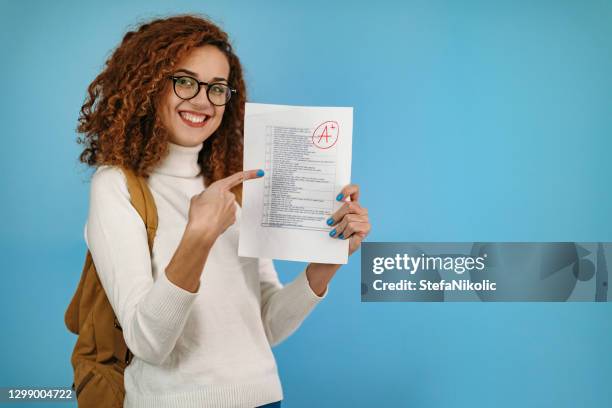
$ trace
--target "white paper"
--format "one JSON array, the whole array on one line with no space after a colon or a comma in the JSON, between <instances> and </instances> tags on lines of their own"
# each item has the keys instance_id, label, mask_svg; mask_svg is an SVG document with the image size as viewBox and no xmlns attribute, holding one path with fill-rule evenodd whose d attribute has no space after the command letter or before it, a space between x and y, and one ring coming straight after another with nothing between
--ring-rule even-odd
<instances>
[{"instance_id":1,"label":"white paper","mask_svg":"<svg viewBox=\"0 0 612 408\"><path fill-rule=\"evenodd\" d=\"M244 170L264 168L265 174L263 178L244 182L238 256L267 258L308 262L346 264L348 256L348 240L329 237L329 232L334 228L327 225L326 220L344 204L335 199L344 186L350 183L352 147L352 129L353 107L309 107L247 103L245 111L244 152Z\"/></svg>"}]
</instances>

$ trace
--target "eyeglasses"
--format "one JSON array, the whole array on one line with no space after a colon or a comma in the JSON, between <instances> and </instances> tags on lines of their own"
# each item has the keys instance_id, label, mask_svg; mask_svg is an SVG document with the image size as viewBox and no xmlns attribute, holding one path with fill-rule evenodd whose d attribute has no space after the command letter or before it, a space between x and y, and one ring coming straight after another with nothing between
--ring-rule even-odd
<instances>
[{"instance_id":1,"label":"eyeglasses","mask_svg":"<svg viewBox=\"0 0 612 408\"><path fill-rule=\"evenodd\" d=\"M236 89L230 88L227 84L218 82L210 83L203 82L189 76L171 76L168 78L173 80L173 86L175 94L180 98L184 100L188 100L194 98L200 92L201 86L205 86L208 99L214 106L222 106L228 103L231 98L232 94L237 93Z\"/></svg>"}]
</instances>

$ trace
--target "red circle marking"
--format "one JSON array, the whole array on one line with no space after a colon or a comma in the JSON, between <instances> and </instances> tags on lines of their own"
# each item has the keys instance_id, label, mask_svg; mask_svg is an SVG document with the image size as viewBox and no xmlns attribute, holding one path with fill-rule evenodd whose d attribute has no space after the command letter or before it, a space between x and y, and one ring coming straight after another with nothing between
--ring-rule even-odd
<instances>
[{"instance_id":1,"label":"red circle marking","mask_svg":"<svg viewBox=\"0 0 612 408\"><path fill-rule=\"evenodd\" d=\"M338 122L334 121L325 121L315 128L312 137L312 141L315 146L320 149L328 149L334 146L338 140L339 136L339 126ZM328 124L332 124L331 128L334 129L333 125L335 125L335 138L330 145L326 147L322 146L315 140L315 135L319 141L324 137L322 134L316 134L323 126ZM321 131L321 132L325 132L325 128ZM326 137L333 137L333 132L332 135ZM329 129L326 130L329 132Z\"/></svg>"}]
</instances>

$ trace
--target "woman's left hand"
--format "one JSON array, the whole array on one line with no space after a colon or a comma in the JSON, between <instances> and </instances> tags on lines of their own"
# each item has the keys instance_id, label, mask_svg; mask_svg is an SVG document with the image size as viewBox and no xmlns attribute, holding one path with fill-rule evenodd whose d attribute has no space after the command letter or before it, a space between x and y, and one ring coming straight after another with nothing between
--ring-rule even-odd
<instances>
[{"instance_id":1,"label":"woman's left hand","mask_svg":"<svg viewBox=\"0 0 612 408\"><path fill-rule=\"evenodd\" d=\"M359 204L359 186L355 184L349 184L343 188L336 198L339 201L344 201L344 204L327 220L327 224L333 227L329 234L333 239L349 239L349 256L353 254L360 246L363 239L367 236L371 229L371 225L369 221L367 209ZM317 296L323 296L327 289L328 284L342 264L310 263L306 269L306 273L307 279L312 290ZM345 201L349 196L351 201Z\"/></svg>"},{"instance_id":2,"label":"woman's left hand","mask_svg":"<svg viewBox=\"0 0 612 408\"><path fill-rule=\"evenodd\" d=\"M359 204L359 186L355 184L349 184L343 188L337 198L338 201L344 201L343 206L334 213L327 221L328 225L335 227L328 233L331 237L339 239L349 239L349 256L359 248L364 238L369 234L371 227L368 216L368 210ZM349 197L351 201L345 201Z\"/></svg>"}]
</instances>

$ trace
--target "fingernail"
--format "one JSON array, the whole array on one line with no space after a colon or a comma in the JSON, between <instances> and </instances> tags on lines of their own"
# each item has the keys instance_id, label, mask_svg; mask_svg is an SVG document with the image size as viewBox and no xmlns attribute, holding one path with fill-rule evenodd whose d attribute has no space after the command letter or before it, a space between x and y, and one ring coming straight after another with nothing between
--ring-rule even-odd
<instances>
[{"instance_id":1,"label":"fingernail","mask_svg":"<svg viewBox=\"0 0 612 408\"><path fill-rule=\"evenodd\" d=\"M327 224L331 226L332 225L334 221L333 218L329 217L331 218L328 218L326 222L327 222Z\"/></svg>"},{"instance_id":2,"label":"fingernail","mask_svg":"<svg viewBox=\"0 0 612 408\"><path fill-rule=\"evenodd\" d=\"M331 230L329 234L331 237L335 236L336 232L336 229L332 229L334 230Z\"/></svg>"},{"instance_id":3,"label":"fingernail","mask_svg":"<svg viewBox=\"0 0 612 408\"><path fill-rule=\"evenodd\" d=\"M337 201L341 201L343 197L343 195L341 192L336 198Z\"/></svg>"},{"instance_id":4,"label":"fingernail","mask_svg":"<svg viewBox=\"0 0 612 408\"><path fill-rule=\"evenodd\" d=\"M344 236L342 232L338 237L340 239L344 239Z\"/></svg>"},{"instance_id":5,"label":"fingernail","mask_svg":"<svg viewBox=\"0 0 612 408\"><path fill-rule=\"evenodd\" d=\"M258 177L262 177L265 173L262 169L259 169L256 174L257 174Z\"/></svg>"}]
</instances>

